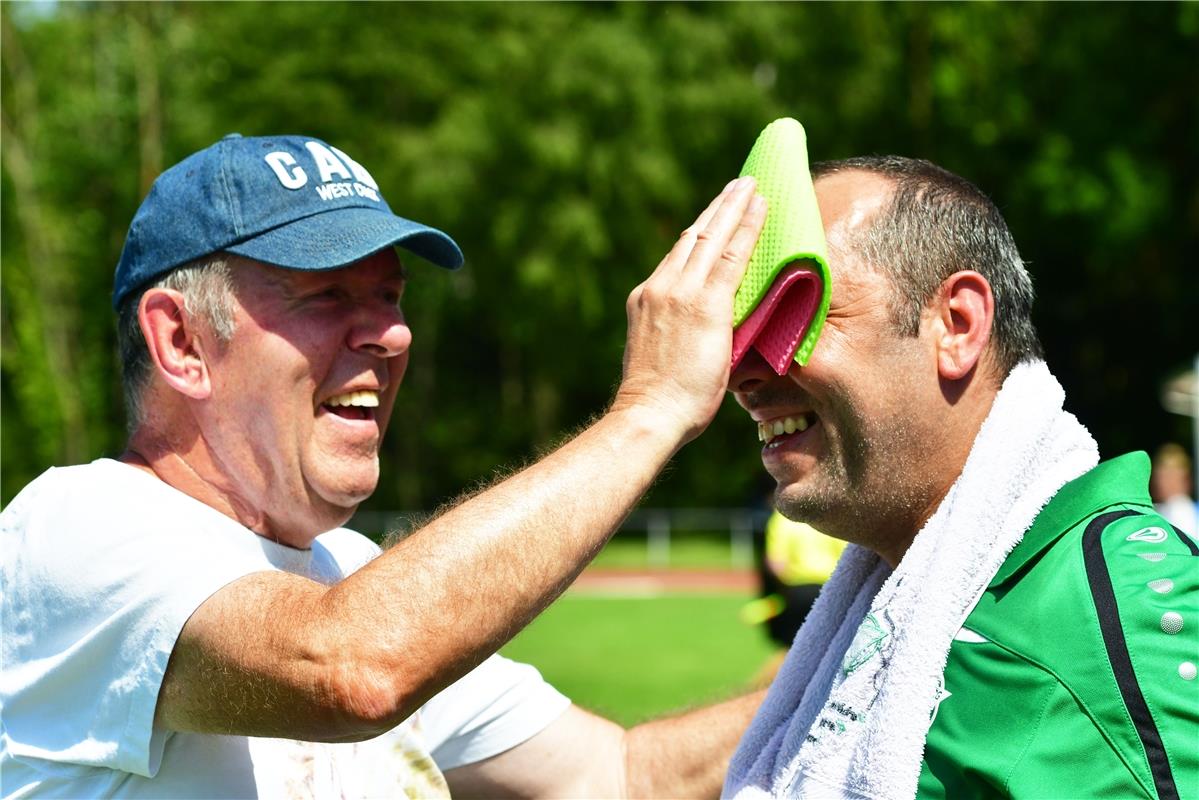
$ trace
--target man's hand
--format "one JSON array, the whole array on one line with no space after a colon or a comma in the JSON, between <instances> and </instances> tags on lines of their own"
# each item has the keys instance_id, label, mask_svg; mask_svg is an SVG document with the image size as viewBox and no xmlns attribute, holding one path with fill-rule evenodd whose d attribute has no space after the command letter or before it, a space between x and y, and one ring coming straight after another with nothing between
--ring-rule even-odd
<instances>
[{"instance_id":1,"label":"man's hand","mask_svg":"<svg viewBox=\"0 0 1199 800\"><path fill-rule=\"evenodd\" d=\"M624 362L624 377L613 404L613 410L642 406L678 425L684 442L696 437L713 418L726 391L730 359L734 296L766 217L766 201L754 193L754 179L747 177L732 181L684 233L646 281L633 290L627 302L629 330Z\"/></svg>"}]
</instances>

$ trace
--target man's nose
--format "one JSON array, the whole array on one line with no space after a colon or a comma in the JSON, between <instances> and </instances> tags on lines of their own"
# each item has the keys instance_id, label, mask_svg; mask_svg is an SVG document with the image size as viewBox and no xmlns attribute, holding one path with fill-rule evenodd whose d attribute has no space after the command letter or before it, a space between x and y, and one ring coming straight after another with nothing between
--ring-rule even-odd
<instances>
[{"instance_id":1,"label":"man's nose","mask_svg":"<svg viewBox=\"0 0 1199 800\"><path fill-rule=\"evenodd\" d=\"M777 375L757 350L751 347L736 367L731 371L728 386L729 391L735 393L747 393L760 388L763 384Z\"/></svg>"},{"instance_id":2,"label":"man's nose","mask_svg":"<svg viewBox=\"0 0 1199 800\"><path fill-rule=\"evenodd\" d=\"M410 348L412 340L412 334L400 309L390 304L383 304L359 312L358 317L349 333L348 344L352 350L368 352L379 357L388 358L402 354Z\"/></svg>"}]
</instances>

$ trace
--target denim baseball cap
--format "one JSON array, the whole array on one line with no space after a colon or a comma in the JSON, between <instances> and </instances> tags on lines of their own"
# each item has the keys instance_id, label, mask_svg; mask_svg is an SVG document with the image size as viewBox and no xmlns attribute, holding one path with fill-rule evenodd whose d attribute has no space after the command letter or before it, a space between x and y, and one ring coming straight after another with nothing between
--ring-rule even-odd
<instances>
[{"instance_id":1,"label":"denim baseball cap","mask_svg":"<svg viewBox=\"0 0 1199 800\"><path fill-rule=\"evenodd\" d=\"M114 275L113 308L117 308L126 297L176 267L221 250L279 267L304 270L328 270L345 266L395 244L444 268L457 269L463 262L463 253L451 237L439 230L393 214L370 173L343 152L319 139L299 136L249 137L230 134L211 146L192 155L160 174L133 219Z\"/></svg>"}]
</instances>

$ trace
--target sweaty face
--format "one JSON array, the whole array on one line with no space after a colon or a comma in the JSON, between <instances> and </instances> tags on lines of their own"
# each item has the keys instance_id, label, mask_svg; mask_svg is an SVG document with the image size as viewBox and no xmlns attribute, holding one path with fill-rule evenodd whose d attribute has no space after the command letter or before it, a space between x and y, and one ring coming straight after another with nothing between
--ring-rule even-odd
<instances>
[{"instance_id":1,"label":"sweaty face","mask_svg":"<svg viewBox=\"0 0 1199 800\"><path fill-rule=\"evenodd\" d=\"M390 248L343 269L321 272L287 270L242 260L236 269L235 332L230 342L211 356L212 402L206 405L205 437L240 502L263 514L262 534L305 547L314 535L343 523L358 504L373 492L379 477L378 452L406 365L411 336L399 307L405 277L395 253Z\"/></svg>"},{"instance_id":2,"label":"sweaty face","mask_svg":"<svg viewBox=\"0 0 1199 800\"><path fill-rule=\"evenodd\" d=\"M888 306L891 291L886 278L856 255L852 240L888 196L889 186L882 178L859 172L836 174L817 182L817 196L826 228L833 282L830 310L824 329L807 367L792 364L787 375L778 376L752 351L731 375L730 390L758 424L763 464L777 482L776 505L787 517L808 522L825 532L872 547L886 557L905 548L919 523L934 507L943 489L938 472L924 468L935 457L937 401L939 390L934 349L925 336L901 336L890 320Z\"/></svg>"}]
</instances>

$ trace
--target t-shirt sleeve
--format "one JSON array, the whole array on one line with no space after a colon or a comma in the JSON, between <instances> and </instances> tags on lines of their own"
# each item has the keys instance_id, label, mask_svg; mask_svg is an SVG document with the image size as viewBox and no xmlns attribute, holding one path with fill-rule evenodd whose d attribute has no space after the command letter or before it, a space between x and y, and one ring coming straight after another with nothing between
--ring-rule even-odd
<instances>
[{"instance_id":1,"label":"t-shirt sleeve","mask_svg":"<svg viewBox=\"0 0 1199 800\"><path fill-rule=\"evenodd\" d=\"M159 688L175 641L188 618L213 593L244 574L273 569L252 534L217 512L122 464L100 463L48 472L28 487L4 511L0 525L4 629L0 686L5 744L10 756L34 768L55 769L67 765L110 768L150 777L157 772L167 735L153 725Z\"/></svg>"},{"instance_id":2,"label":"t-shirt sleeve","mask_svg":"<svg viewBox=\"0 0 1199 800\"><path fill-rule=\"evenodd\" d=\"M495 655L433 698L421 708L418 718L421 734L439 768L444 771L488 758L517 746L543 730L569 708L570 701L545 681L534 667Z\"/></svg>"},{"instance_id":3,"label":"t-shirt sleeve","mask_svg":"<svg viewBox=\"0 0 1199 800\"><path fill-rule=\"evenodd\" d=\"M314 543L311 569L313 578L323 583L331 584L353 573L370 562L381 554L381 547L365 536L348 528L336 528L320 535Z\"/></svg>"}]
</instances>

